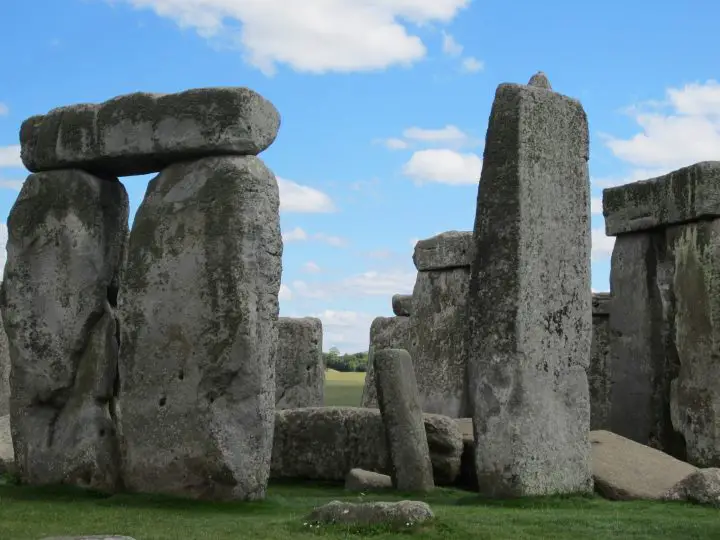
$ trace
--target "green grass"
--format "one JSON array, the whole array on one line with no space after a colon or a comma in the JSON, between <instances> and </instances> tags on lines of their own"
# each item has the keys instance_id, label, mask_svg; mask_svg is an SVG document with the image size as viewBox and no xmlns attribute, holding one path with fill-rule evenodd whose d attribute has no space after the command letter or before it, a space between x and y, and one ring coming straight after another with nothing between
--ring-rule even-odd
<instances>
[{"instance_id":1,"label":"green grass","mask_svg":"<svg viewBox=\"0 0 720 540\"><path fill-rule=\"evenodd\" d=\"M423 498L433 509L437 517L430 525L397 533L381 528L361 530L340 526L322 526L316 530L303 525L305 517L313 507L335 499L355 501L371 497L347 494L339 486L323 485L270 485L267 500L255 503L203 503L158 497L123 495L106 497L70 489L0 486L0 540L36 540L46 535L103 534L111 533L128 535L140 540L236 540L241 538L269 540L296 538L361 538L368 536L378 540L401 537L434 540L479 539L500 540L505 539L522 540L555 539L560 540L597 539L720 539L720 522L718 510L679 503L611 502L596 498L551 498L509 501L485 501L470 493L448 489L438 489L432 494ZM371 496L373 500L397 500L413 497L408 494L383 493Z\"/></svg>"},{"instance_id":2,"label":"green grass","mask_svg":"<svg viewBox=\"0 0 720 540\"><path fill-rule=\"evenodd\" d=\"M325 395L324 404L327 406L360 406L365 377L365 373L357 372L344 373L329 369L330 370L326 370L325 389L324 388Z\"/></svg>"}]
</instances>

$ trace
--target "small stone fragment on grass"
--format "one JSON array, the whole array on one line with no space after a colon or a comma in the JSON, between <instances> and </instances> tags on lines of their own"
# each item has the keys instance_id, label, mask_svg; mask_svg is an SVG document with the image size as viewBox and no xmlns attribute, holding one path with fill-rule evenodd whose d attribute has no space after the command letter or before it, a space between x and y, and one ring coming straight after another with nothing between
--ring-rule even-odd
<instances>
[{"instance_id":1,"label":"small stone fragment on grass","mask_svg":"<svg viewBox=\"0 0 720 540\"><path fill-rule=\"evenodd\" d=\"M425 522L435 516L427 503L419 501L378 502L356 503L342 502L336 500L314 509L306 519L306 523L313 524L319 523L328 524L347 524L365 526L385 524L402 527L409 527Z\"/></svg>"},{"instance_id":2,"label":"small stone fragment on grass","mask_svg":"<svg viewBox=\"0 0 720 540\"><path fill-rule=\"evenodd\" d=\"M346 476L345 481L345 489L352 491L361 491L383 489L387 489L392 488L392 481L391 476L358 468L352 468Z\"/></svg>"}]
</instances>

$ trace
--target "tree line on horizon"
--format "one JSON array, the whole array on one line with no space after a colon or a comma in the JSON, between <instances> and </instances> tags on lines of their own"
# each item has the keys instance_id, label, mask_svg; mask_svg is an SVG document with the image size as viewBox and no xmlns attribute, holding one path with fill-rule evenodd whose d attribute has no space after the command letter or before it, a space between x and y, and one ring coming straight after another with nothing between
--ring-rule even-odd
<instances>
[{"instance_id":1,"label":"tree line on horizon","mask_svg":"<svg viewBox=\"0 0 720 540\"><path fill-rule=\"evenodd\" d=\"M327 352L323 352L323 357L325 369L333 369L342 372L367 372L368 352L346 353L341 355L339 349L333 347Z\"/></svg>"}]
</instances>

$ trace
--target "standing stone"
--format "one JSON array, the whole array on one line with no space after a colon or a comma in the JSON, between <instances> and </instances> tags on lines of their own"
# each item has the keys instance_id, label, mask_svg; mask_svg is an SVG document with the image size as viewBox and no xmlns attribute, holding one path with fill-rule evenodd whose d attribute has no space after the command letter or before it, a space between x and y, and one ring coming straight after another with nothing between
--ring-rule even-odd
<instances>
[{"instance_id":1,"label":"standing stone","mask_svg":"<svg viewBox=\"0 0 720 540\"><path fill-rule=\"evenodd\" d=\"M113 414L119 342L116 309L119 270L128 226L128 199L125 189L117 179L101 179L80 170L63 170L33 174L27 178L8 218L8 255L0 299L5 329L10 347L11 373L10 416L17 471L24 482L31 484L63 483L110 491L116 489L119 472L119 459Z\"/></svg>"},{"instance_id":2,"label":"standing stone","mask_svg":"<svg viewBox=\"0 0 720 540\"><path fill-rule=\"evenodd\" d=\"M4 416L9 414L10 384L9 380L10 374L10 360L9 345L1 316L0 318L0 416ZM0 290L3 284L0 281Z\"/></svg>"},{"instance_id":3,"label":"standing stone","mask_svg":"<svg viewBox=\"0 0 720 540\"><path fill-rule=\"evenodd\" d=\"M603 430L608 429L608 418L610 407L611 374L609 370L609 348L610 344L609 309L611 298L609 293L592 293L592 329L591 356L588 374L591 413L590 418L591 430Z\"/></svg>"},{"instance_id":4,"label":"standing stone","mask_svg":"<svg viewBox=\"0 0 720 540\"><path fill-rule=\"evenodd\" d=\"M410 322L409 317L397 316L395 317L378 317L373 320L370 329L367 369L361 401L361 408L378 408L374 368L374 351L382 349L407 348L410 340L409 334Z\"/></svg>"},{"instance_id":5,"label":"standing stone","mask_svg":"<svg viewBox=\"0 0 720 540\"><path fill-rule=\"evenodd\" d=\"M475 249L468 300L469 354L469 385L473 409L476 466L480 491L492 496L521 496L591 491L588 436L590 417L589 392L586 371L590 359L591 337L590 231L588 155L589 139L586 115L579 102L543 88L502 83L497 90L490 117L478 194L474 236Z\"/></svg>"},{"instance_id":6,"label":"standing stone","mask_svg":"<svg viewBox=\"0 0 720 540\"><path fill-rule=\"evenodd\" d=\"M125 485L131 491L164 493L195 498L253 500L264 498L269 475L274 421L275 388L274 379L282 247L279 222L279 194L275 177L257 157L209 157L168 167L150 182L131 231L129 254L120 293L122 348L119 367L121 384L118 415L122 444Z\"/></svg>"},{"instance_id":7,"label":"standing stone","mask_svg":"<svg viewBox=\"0 0 720 540\"><path fill-rule=\"evenodd\" d=\"M415 378L412 360L408 352L402 349L382 349L375 352L376 388L392 467L391 476L394 488L405 491L429 491L434 488L433 471L418 390Z\"/></svg>"},{"instance_id":8,"label":"standing stone","mask_svg":"<svg viewBox=\"0 0 720 540\"><path fill-rule=\"evenodd\" d=\"M280 409L323 406L324 400L324 363L322 353L322 321L316 317L296 318L280 317L277 324L278 330L278 345L275 372L276 389L275 406Z\"/></svg>"},{"instance_id":9,"label":"standing stone","mask_svg":"<svg viewBox=\"0 0 720 540\"><path fill-rule=\"evenodd\" d=\"M449 231L417 242L413 259L418 272L413 294L413 312L410 318L410 342L408 349L412 356L423 411L458 418L470 415L466 381L467 357L466 299L468 294L472 245L472 232Z\"/></svg>"}]
</instances>

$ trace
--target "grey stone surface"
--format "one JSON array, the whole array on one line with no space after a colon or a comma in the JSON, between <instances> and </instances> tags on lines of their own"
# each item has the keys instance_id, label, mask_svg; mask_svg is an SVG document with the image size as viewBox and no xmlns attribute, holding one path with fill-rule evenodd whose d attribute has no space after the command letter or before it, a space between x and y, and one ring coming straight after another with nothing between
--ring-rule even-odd
<instances>
[{"instance_id":1,"label":"grey stone surface","mask_svg":"<svg viewBox=\"0 0 720 540\"><path fill-rule=\"evenodd\" d=\"M546 89L513 84L501 84L497 90L490 117L474 229L474 253L468 301L469 355L469 385L474 417L476 465L480 490L488 495L525 496L589 491L592 487L588 436L590 417L589 391L586 370L590 361L591 335L589 138L586 114L579 102Z\"/></svg>"},{"instance_id":2,"label":"grey stone surface","mask_svg":"<svg viewBox=\"0 0 720 540\"><path fill-rule=\"evenodd\" d=\"M672 227L666 231L666 241L675 258L675 269L672 281L675 303L674 330L671 335L679 364L676 378L670 383L670 410L673 428L681 434L685 442L686 460L700 467L720 467L720 364L718 360L718 347L720 343L720 219L716 219Z\"/></svg>"},{"instance_id":3,"label":"grey stone surface","mask_svg":"<svg viewBox=\"0 0 720 540\"><path fill-rule=\"evenodd\" d=\"M276 356L275 378L276 384L275 403L276 409L323 406L324 401L324 380L325 374L322 350L323 327L320 319L311 317L299 318L280 317L277 324L278 330L278 346Z\"/></svg>"},{"instance_id":4,"label":"grey stone surface","mask_svg":"<svg viewBox=\"0 0 720 540\"><path fill-rule=\"evenodd\" d=\"M270 469L275 403L275 362L282 247L279 219L279 194L275 177L257 157L210 157L170 166L151 181L132 227L128 259L121 283L120 299L122 348L119 365L120 381L118 420L121 431L124 483L130 491L167 493L191 498L253 500L264 498Z\"/></svg>"},{"instance_id":5,"label":"grey stone surface","mask_svg":"<svg viewBox=\"0 0 720 540\"><path fill-rule=\"evenodd\" d=\"M386 439L392 465L391 476L395 487L404 491L429 491L434 488L432 468L424 425L420 400L412 360L408 352L403 349L381 349L375 351L374 365L378 400L384 426Z\"/></svg>"},{"instance_id":6,"label":"grey stone surface","mask_svg":"<svg viewBox=\"0 0 720 540\"><path fill-rule=\"evenodd\" d=\"M467 357L467 347L466 304L469 287L470 268L466 266L449 269L418 272L413 294L414 310L410 319L409 344L406 348L411 352L423 411L457 418L470 415L466 381Z\"/></svg>"},{"instance_id":7,"label":"grey stone surface","mask_svg":"<svg viewBox=\"0 0 720 540\"><path fill-rule=\"evenodd\" d=\"M347 407L320 407L278 410L276 414L271 475L273 479L342 480L353 467L389 475L391 467L382 418L378 409ZM436 485L452 485L459 472L462 449L462 436L454 420L440 415L423 414L424 423Z\"/></svg>"},{"instance_id":8,"label":"grey stone surface","mask_svg":"<svg viewBox=\"0 0 720 540\"><path fill-rule=\"evenodd\" d=\"M384 524L400 528L405 528L423 523L435 517L430 507L427 503L419 501L406 501L392 502L373 502L355 503L340 501L332 501L322 506L316 508L307 516L306 521L315 524L321 523L326 524L337 524L370 526Z\"/></svg>"},{"instance_id":9,"label":"grey stone surface","mask_svg":"<svg viewBox=\"0 0 720 540\"><path fill-rule=\"evenodd\" d=\"M14 471L14 454L10 424L10 415L5 415L0 417L0 473L11 471Z\"/></svg>"},{"instance_id":10,"label":"grey stone surface","mask_svg":"<svg viewBox=\"0 0 720 540\"><path fill-rule=\"evenodd\" d=\"M373 490L389 489L393 487L392 478L388 475L364 470L358 468L354 468L349 471L345 478L345 489L350 491L363 492Z\"/></svg>"},{"instance_id":11,"label":"grey stone surface","mask_svg":"<svg viewBox=\"0 0 720 540\"><path fill-rule=\"evenodd\" d=\"M2 319L0 314L0 417L9 414L10 384L9 380L11 367L10 360L9 346ZM0 281L0 290L3 284Z\"/></svg>"},{"instance_id":12,"label":"grey stone surface","mask_svg":"<svg viewBox=\"0 0 720 540\"><path fill-rule=\"evenodd\" d=\"M413 255L413 261L418 271L441 270L469 266L472 259L472 231L447 231L427 239L420 240L416 243Z\"/></svg>"},{"instance_id":13,"label":"grey stone surface","mask_svg":"<svg viewBox=\"0 0 720 540\"><path fill-rule=\"evenodd\" d=\"M603 193L603 211L607 236L615 236L623 233L638 232L660 227L720 216L720 161L709 161L695 164L656 178L605 189Z\"/></svg>"},{"instance_id":14,"label":"grey stone surface","mask_svg":"<svg viewBox=\"0 0 720 540\"><path fill-rule=\"evenodd\" d=\"M7 258L0 300L12 367L10 412L17 471L24 482L31 484L62 483L113 491L117 485L119 460L112 410L115 390L118 348L116 307L119 271L128 223L128 198L124 187L115 179L101 179L80 170L64 170L32 174L27 178L8 218Z\"/></svg>"},{"instance_id":15,"label":"grey stone surface","mask_svg":"<svg viewBox=\"0 0 720 540\"><path fill-rule=\"evenodd\" d=\"M392 307L393 311L396 316L410 316L412 312L412 304L413 300L412 295L395 294L392 298Z\"/></svg>"},{"instance_id":16,"label":"grey stone surface","mask_svg":"<svg viewBox=\"0 0 720 540\"><path fill-rule=\"evenodd\" d=\"M249 88L229 87L194 89L172 94L135 93L116 97L100 104L80 104L53 109L46 114L30 117L22 125L20 133L22 162L28 170L33 171L76 167L102 175L123 176L156 172L173 163L213 155L256 155L271 145L276 137L280 123L280 114L270 102Z\"/></svg>"},{"instance_id":17,"label":"grey stone surface","mask_svg":"<svg viewBox=\"0 0 720 540\"><path fill-rule=\"evenodd\" d=\"M410 317L397 316L395 317L376 317L371 324L369 341L368 364L361 401L361 407L378 408L373 361L375 350L393 348L408 348L410 341Z\"/></svg>"},{"instance_id":18,"label":"grey stone surface","mask_svg":"<svg viewBox=\"0 0 720 540\"><path fill-rule=\"evenodd\" d=\"M684 445L672 428L669 403L670 381L677 376L679 365L673 336L674 304L672 289L674 266L672 254L666 249L666 241L663 232L620 235L616 240L611 260L610 285L613 300L610 304L609 330L610 334L608 369L611 378L610 391L610 404L606 428L633 441L659 449L684 459Z\"/></svg>"},{"instance_id":19,"label":"grey stone surface","mask_svg":"<svg viewBox=\"0 0 720 540\"><path fill-rule=\"evenodd\" d=\"M539 71L531 77L528 83L528 86L532 86L549 90L553 90L552 89L551 85L545 73L541 71Z\"/></svg>"},{"instance_id":20,"label":"grey stone surface","mask_svg":"<svg viewBox=\"0 0 720 540\"><path fill-rule=\"evenodd\" d=\"M592 336L590 365L588 371L588 376L590 399L590 430L608 429L608 417L610 410L610 398L611 378L609 357L610 339L609 315L610 293L592 293Z\"/></svg>"},{"instance_id":21,"label":"grey stone surface","mask_svg":"<svg viewBox=\"0 0 720 540\"><path fill-rule=\"evenodd\" d=\"M707 468L698 470L689 475L675 485L664 495L663 499L668 500L679 500L720 507L720 468Z\"/></svg>"}]
</instances>

